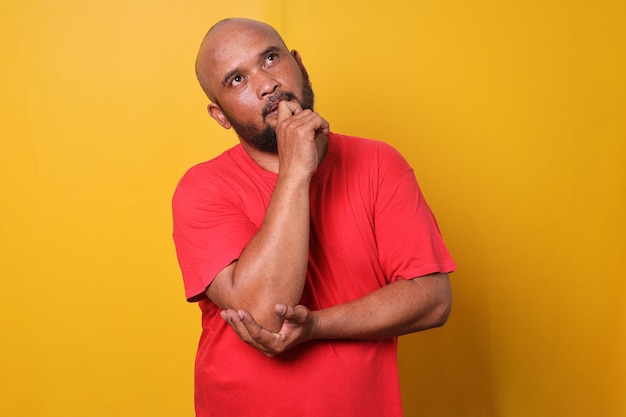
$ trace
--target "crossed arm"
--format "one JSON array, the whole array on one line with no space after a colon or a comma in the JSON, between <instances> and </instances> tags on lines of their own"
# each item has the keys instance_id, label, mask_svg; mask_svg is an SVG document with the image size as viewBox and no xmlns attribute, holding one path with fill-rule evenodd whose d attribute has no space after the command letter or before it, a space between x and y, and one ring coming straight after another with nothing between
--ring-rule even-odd
<instances>
[{"instance_id":1,"label":"crossed arm","mask_svg":"<svg viewBox=\"0 0 626 417\"><path fill-rule=\"evenodd\" d=\"M276 128L278 155L275 166L278 177L261 227L248 244L238 259L219 273L207 289L206 295L222 309L243 309L249 312L259 324L271 331L279 331L284 319L274 313L270 307L277 304L296 305L302 296L307 269L309 249L310 209L309 192L311 178L317 168L328 129L328 123L316 113L303 109L295 102L281 101L278 107L278 120ZM256 162L267 156L260 155L253 149L247 149Z\"/></svg>"},{"instance_id":2,"label":"crossed arm","mask_svg":"<svg viewBox=\"0 0 626 417\"><path fill-rule=\"evenodd\" d=\"M262 226L243 251L240 258L225 268L216 276L206 292L207 296L222 309L244 309L252 314L260 324L270 330L277 331L280 327L283 320L272 311L270 306L280 303L294 306L300 300L304 286L308 256L309 210L308 187L288 182L282 184L279 179L273 194Z\"/></svg>"},{"instance_id":3,"label":"crossed arm","mask_svg":"<svg viewBox=\"0 0 626 417\"><path fill-rule=\"evenodd\" d=\"M206 295L223 310L222 316L232 327L241 339L270 356L279 354L299 344L316 339L351 339L362 340L388 338L443 325L447 319L452 304L448 274L434 274L407 280L399 280L351 302L312 312L298 303L304 287L308 257L310 207L309 196L310 180L320 159L320 133L328 134L328 124L317 114L308 110L303 111L296 103L283 101L279 104L276 130L278 146L278 179L261 227L237 260L220 272L207 289Z\"/></svg>"},{"instance_id":4,"label":"crossed arm","mask_svg":"<svg viewBox=\"0 0 626 417\"><path fill-rule=\"evenodd\" d=\"M399 280L356 300L317 311L310 311L303 305L292 306L281 304L275 305L274 314L282 320L281 328L276 332L265 329L245 310L223 310L222 317L227 321L242 340L269 356L275 356L299 344L316 339L342 339L365 340L382 339L442 326L447 320L451 307L452 300L448 274L433 274L409 280Z\"/></svg>"}]
</instances>

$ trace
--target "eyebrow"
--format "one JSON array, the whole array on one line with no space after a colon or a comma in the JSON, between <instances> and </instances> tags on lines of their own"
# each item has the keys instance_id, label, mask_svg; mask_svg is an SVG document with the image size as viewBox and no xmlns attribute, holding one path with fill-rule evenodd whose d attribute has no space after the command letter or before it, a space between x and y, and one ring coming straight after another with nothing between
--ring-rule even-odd
<instances>
[{"instance_id":1,"label":"eyebrow","mask_svg":"<svg viewBox=\"0 0 626 417\"><path fill-rule=\"evenodd\" d=\"M240 68L236 68L226 73L222 80L222 85L225 86L227 85L229 80L234 76L240 72L241 72ZM271 53L280 51L280 48L276 46L270 46L258 55L261 58Z\"/></svg>"}]
</instances>

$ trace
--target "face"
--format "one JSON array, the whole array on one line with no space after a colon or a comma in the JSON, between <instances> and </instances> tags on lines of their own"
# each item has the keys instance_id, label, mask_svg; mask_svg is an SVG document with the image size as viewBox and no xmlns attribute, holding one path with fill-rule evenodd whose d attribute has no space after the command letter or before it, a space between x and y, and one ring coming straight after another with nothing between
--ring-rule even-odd
<instances>
[{"instance_id":1,"label":"face","mask_svg":"<svg viewBox=\"0 0 626 417\"><path fill-rule=\"evenodd\" d=\"M314 100L314 93L307 77L301 86L302 92L302 99L298 99L295 94L289 91L279 92L270 96L261 113L264 127L260 128L251 122L240 121L237 116L229 113L222 109L223 114L240 138L254 148L260 151L277 154L277 143L275 127L276 113L278 102L284 100L293 100L298 101L303 109L309 109L313 110Z\"/></svg>"},{"instance_id":2,"label":"face","mask_svg":"<svg viewBox=\"0 0 626 417\"><path fill-rule=\"evenodd\" d=\"M224 22L209 34L202 45L198 60L198 72L201 83L213 101L209 106L209 113L225 128L233 127L242 141L259 151L273 153L277 152L275 127L277 120L277 108L280 100L297 100L302 108L313 109L314 95L306 72L297 51L289 52L281 39L270 27L258 22L245 21Z\"/></svg>"}]
</instances>

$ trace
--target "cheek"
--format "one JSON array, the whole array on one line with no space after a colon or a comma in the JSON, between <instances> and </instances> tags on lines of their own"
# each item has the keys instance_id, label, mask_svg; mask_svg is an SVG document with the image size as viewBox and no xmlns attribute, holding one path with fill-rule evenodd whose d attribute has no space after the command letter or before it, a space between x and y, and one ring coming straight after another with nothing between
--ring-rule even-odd
<instances>
[{"instance_id":1,"label":"cheek","mask_svg":"<svg viewBox=\"0 0 626 417\"><path fill-rule=\"evenodd\" d=\"M230 100L228 100L228 104L224 107L228 109L229 114L239 117L260 114L261 110L259 107L259 101L257 100L249 94L239 94Z\"/></svg>"},{"instance_id":2,"label":"cheek","mask_svg":"<svg viewBox=\"0 0 626 417\"><path fill-rule=\"evenodd\" d=\"M223 106L222 109L227 118L232 124L257 126L258 128L263 127L262 106L259 106L259 101L252 102L249 100L238 100L236 101L229 101L228 106Z\"/></svg>"},{"instance_id":3,"label":"cheek","mask_svg":"<svg viewBox=\"0 0 626 417\"><path fill-rule=\"evenodd\" d=\"M303 90L302 86L305 80L304 76L301 72L300 68L296 66L294 70L291 72L291 76L288 78L289 82L289 90L295 93L298 97L302 98Z\"/></svg>"}]
</instances>

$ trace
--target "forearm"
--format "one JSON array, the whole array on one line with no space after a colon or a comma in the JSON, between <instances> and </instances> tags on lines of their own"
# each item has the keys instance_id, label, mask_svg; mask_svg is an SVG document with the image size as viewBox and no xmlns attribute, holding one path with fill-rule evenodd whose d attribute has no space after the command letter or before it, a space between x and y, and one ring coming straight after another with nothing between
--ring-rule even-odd
<instances>
[{"instance_id":1,"label":"forearm","mask_svg":"<svg viewBox=\"0 0 626 417\"><path fill-rule=\"evenodd\" d=\"M214 290L210 286L208 294L222 308L244 309L250 312L264 327L277 329L280 325L280 320L272 311L272 307L278 303L293 305L299 303L305 282L308 257L310 207L308 178L301 179L285 176L279 177L263 222L259 230L246 247L239 258L228 273L227 279L221 280Z\"/></svg>"},{"instance_id":2,"label":"forearm","mask_svg":"<svg viewBox=\"0 0 626 417\"><path fill-rule=\"evenodd\" d=\"M328 123L316 113L301 108L297 101L283 100L278 103L276 134L278 152L276 156L270 156L250 146L245 149L255 162L265 169L279 174L262 225L235 262L220 272L214 279L207 291L208 297L223 309L243 309L251 313L259 323L268 329L278 330L283 320L272 312L276 304L296 305L300 301L307 273L310 225L310 181L320 161L327 143Z\"/></svg>"},{"instance_id":3,"label":"forearm","mask_svg":"<svg viewBox=\"0 0 626 417\"><path fill-rule=\"evenodd\" d=\"M451 292L447 274L435 274L410 280L400 280L373 292L357 300L325 309L313 312L315 327L313 338L318 339L344 339L369 340L393 337L441 326L447 321L451 306Z\"/></svg>"}]
</instances>

